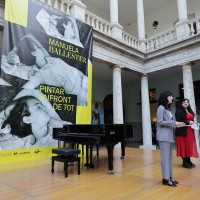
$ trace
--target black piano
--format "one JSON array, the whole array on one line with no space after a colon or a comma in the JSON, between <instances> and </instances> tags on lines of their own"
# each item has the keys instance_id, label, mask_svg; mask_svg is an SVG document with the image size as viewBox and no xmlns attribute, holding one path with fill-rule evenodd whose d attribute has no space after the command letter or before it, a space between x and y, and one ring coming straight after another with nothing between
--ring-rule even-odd
<instances>
[{"instance_id":1,"label":"black piano","mask_svg":"<svg viewBox=\"0 0 200 200\"><path fill-rule=\"evenodd\" d=\"M92 168L93 168L92 159L92 146L97 145L105 145L107 149L108 157L108 168L109 174L115 173L113 171L113 150L115 145L119 142L121 142L121 158L123 159L125 155L125 143L126 139L133 137L133 129L132 125L126 124L104 124L92 125L94 124L73 125L69 124L71 125L66 125L62 128L54 128L53 131L53 138L60 141L66 141L64 142L83 144L87 146L85 147L90 147L90 163L88 163L88 148L86 148L86 166Z\"/></svg>"}]
</instances>

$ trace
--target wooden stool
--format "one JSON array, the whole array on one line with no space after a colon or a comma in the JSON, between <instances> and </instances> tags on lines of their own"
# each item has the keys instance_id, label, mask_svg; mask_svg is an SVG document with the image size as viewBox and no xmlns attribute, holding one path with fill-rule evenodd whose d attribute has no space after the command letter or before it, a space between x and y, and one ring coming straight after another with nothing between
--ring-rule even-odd
<instances>
[{"instance_id":1,"label":"wooden stool","mask_svg":"<svg viewBox=\"0 0 200 200\"><path fill-rule=\"evenodd\" d=\"M56 156L52 156L52 167L51 172L54 173L54 161L64 162L65 177L69 176L68 175L68 163L77 161L78 163L78 175L80 175L80 157L78 157L78 154L80 154L80 150L79 149L67 148L54 148L56 149L52 149L52 153L59 154Z\"/></svg>"}]
</instances>

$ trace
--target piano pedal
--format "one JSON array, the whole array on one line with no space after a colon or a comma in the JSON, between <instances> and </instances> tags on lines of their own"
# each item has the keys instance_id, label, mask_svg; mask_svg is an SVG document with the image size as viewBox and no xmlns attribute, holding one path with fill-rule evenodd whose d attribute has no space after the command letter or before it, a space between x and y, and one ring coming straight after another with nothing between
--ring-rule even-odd
<instances>
[{"instance_id":1,"label":"piano pedal","mask_svg":"<svg viewBox=\"0 0 200 200\"><path fill-rule=\"evenodd\" d=\"M89 168L89 163L86 163L83 165L87 168Z\"/></svg>"},{"instance_id":2,"label":"piano pedal","mask_svg":"<svg viewBox=\"0 0 200 200\"><path fill-rule=\"evenodd\" d=\"M70 162L69 161L68 166L74 166L74 162Z\"/></svg>"},{"instance_id":3,"label":"piano pedal","mask_svg":"<svg viewBox=\"0 0 200 200\"><path fill-rule=\"evenodd\" d=\"M94 164L85 163L85 167L90 168L94 168Z\"/></svg>"},{"instance_id":4,"label":"piano pedal","mask_svg":"<svg viewBox=\"0 0 200 200\"><path fill-rule=\"evenodd\" d=\"M110 170L108 171L109 175L114 174L114 171L112 170Z\"/></svg>"},{"instance_id":5,"label":"piano pedal","mask_svg":"<svg viewBox=\"0 0 200 200\"><path fill-rule=\"evenodd\" d=\"M89 164L89 168L94 168L94 164Z\"/></svg>"}]
</instances>

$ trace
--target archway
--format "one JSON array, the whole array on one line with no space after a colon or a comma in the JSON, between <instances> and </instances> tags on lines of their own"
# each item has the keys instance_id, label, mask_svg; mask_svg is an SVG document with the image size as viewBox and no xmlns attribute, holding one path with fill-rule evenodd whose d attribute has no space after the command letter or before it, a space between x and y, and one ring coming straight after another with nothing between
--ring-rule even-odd
<instances>
[{"instance_id":1,"label":"archway","mask_svg":"<svg viewBox=\"0 0 200 200\"><path fill-rule=\"evenodd\" d=\"M103 101L104 107L104 123L107 124L113 124L113 96L114 95L110 94L106 96Z\"/></svg>"},{"instance_id":2,"label":"archway","mask_svg":"<svg viewBox=\"0 0 200 200\"><path fill-rule=\"evenodd\" d=\"M104 107L104 123L107 124L111 124L115 123L113 121L113 94L110 94L106 96L103 101ZM124 104L123 106L123 120L125 124L125 115Z\"/></svg>"}]
</instances>

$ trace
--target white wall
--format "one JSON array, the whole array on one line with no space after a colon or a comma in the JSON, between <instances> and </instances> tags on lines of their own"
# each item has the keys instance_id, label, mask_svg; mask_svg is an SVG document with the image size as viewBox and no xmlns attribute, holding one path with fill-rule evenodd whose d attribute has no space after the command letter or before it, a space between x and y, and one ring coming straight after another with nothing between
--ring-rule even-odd
<instances>
[{"instance_id":1,"label":"white wall","mask_svg":"<svg viewBox=\"0 0 200 200\"><path fill-rule=\"evenodd\" d=\"M200 17L200 1L198 0L187 0L187 6L188 14L195 13L195 17L198 18L196 17Z\"/></svg>"},{"instance_id":2,"label":"white wall","mask_svg":"<svg viewBox=\"0 0 200 200\"><path fill-rule=\"evenodd\" d=\"M135 85L131 87L123 87L123 100L125 112L125 116L126 122L141 122L141 105L138 105L139 102L140 104L140 85Z\"/></svg>"},{"instance_id":3,"label":"white wall","mask_svg":"<svg viewBox=\"0 0 200 200\"><path fill-rule=\"evenodd\" d=\"M92 86L92 101L103 102L104 99L107 95L112 94L113 94L112 83L104 81L94 78L93 77Z\"/></svg>"}]
</instances>

